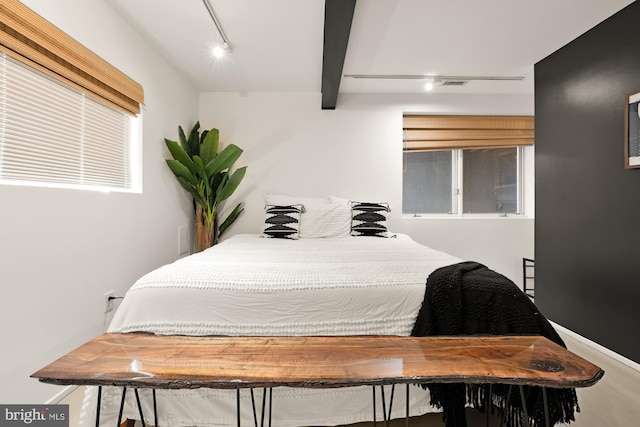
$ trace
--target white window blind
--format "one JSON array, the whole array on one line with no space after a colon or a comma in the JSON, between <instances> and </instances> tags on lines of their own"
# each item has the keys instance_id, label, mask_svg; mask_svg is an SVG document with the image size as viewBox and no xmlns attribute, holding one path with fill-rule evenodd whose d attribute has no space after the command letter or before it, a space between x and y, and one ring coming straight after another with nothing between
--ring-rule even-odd
<instances>
[{"instance_id":1,"label":"white window blind","mask_svg":"<svg viewBox=\"0 0 640 427\"><path fill-rule=\"evenodd\" d=\"M136 168L138 147L136 125L139 119L101 103L82 93L14 60L5 54L0 54L0 183L11 184L53 186L136 192L140 191L140 180L138 168Z\"/></svg>"}]
</instances>

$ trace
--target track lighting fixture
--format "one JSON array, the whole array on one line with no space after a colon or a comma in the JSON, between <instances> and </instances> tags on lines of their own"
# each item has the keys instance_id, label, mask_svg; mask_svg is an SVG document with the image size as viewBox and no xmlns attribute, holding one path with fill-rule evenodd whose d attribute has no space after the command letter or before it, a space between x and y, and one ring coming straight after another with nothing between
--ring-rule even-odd
<instances>
[{"instance_id":1,"label":"track lighting fixture","mask_svg":"<svg viewBox=\"0 0 640 427\"><path fill-rule=\"evenodd\" d=\"M218 45L213 48L213 55L219 58L232 51L231 44L228 38L225 33L221 23L217 17L213 8L209 0L202 0L213 22L222 41L222 44Z\"/></svg>"}]
</instances>

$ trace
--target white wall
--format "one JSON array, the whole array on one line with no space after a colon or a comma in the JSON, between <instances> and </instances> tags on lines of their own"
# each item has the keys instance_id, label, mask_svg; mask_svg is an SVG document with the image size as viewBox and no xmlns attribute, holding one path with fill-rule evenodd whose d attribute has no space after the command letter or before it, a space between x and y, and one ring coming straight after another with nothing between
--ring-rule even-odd
<instances>
[{"instance_id":1,"label":"white wall","mask_svg":"<svg viewBox=\"0 0 640 427\"><path fill-rule=\"evenodd\" d=\"M321 110L320 93L201 93L200 98L200 121L204 128L220 128L222 142L235 144L246 150L237 165L248 165L247 175L234 200L245 200L245 211L228 234L260 232L263 219L264 193L275 192L296 195L321 196L332 194L349 199L373 201L389 201L392 205L391 229L395 231L407 233L419 242L468 260L476 260L508 276L517 283L521 284L521 258L533 256L533 179L527 193L526 209L529 217L479 219L455 218L403 218L401 214L402 180L402 112L416 113L533 115L533 96L468 96L435 94L407 96L341 94L336 110ZM525 171L529 177L533 177L533 149L528 149Z\"/></svg>"},{"instance_id":2,"label":"white wall","mask_svg":"<svg viewBox=\"0 0 640 427\"><path fill-rule=\"evenodd\" d=\"M36 403L47 402L62 391L62 387L42 384L28 377L38 369L103 331L103 294L111 289L119 296L141 275L158 266L176 259L178 252L178 227L191 224L190 201L164 163L165 153L163 137L177 138L177 125L191 126L197 118L198 98L196 90L102 0L21 0L28 6L143 85L145 92L143 136L143 194L131 194L0 186L0 276L2 291L0 298L0 323L2 342L0 370L0 403Z\"/></svg>"}]
</instances>

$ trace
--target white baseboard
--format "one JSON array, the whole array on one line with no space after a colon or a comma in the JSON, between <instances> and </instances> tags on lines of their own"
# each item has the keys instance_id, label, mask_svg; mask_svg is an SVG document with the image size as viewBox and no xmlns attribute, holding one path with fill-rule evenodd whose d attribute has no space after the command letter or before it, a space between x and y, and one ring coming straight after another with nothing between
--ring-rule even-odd
<instances>
[{"instance_id":1,"label":"white baseboard","mask_svg":"<svg viewBox=\"0 0 640 427\"><path fill-rule=\"evenodd\" d=\"M554 322L551 322L555 328L588 346L625 365L630 367L640 372L640 364L633 361L609 349L586 338L573 331L570 330Z\"/></svg>"},{"instance_id":2,"label":"white baseboard","mask_svg":"<svg viewBox=\"0 0 640 427\"><path fill-rule=\"evenodd\" d=\"M45 403L46 405L51 404L56 404L58 403L78 388L78 386L74 385L69 385L46 402Z\"/></svg>"}]
</instances>

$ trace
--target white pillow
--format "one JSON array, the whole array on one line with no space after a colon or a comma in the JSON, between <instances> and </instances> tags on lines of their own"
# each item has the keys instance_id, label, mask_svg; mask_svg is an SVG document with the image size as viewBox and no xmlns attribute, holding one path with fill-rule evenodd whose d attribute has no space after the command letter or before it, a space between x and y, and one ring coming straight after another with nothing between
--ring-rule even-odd
<instances>
[{"instance_id":1,"label":"white pillow","mask_svg":"<svg viewBox=\"0 0 640 427\"><path fill-rule=\"evenodd\" d=\"M267 205L291 205L302 204L304 207L303 211L304 213L307 209L312 210L316 209L321 208L329 203L329 198L323 198L301 197L272 193L268 193L265 197L265 201Z\"/></svg>"},{"instance_id":2,"label":"white pillow","mask_svg":"<svg viewBox=\"0 0 640 427\"><path fill-rule=\"evenodd\" d=\"M300 223L299 238L322 238L345 237L350 234L351 211L349 203L339 203L332 201L329 197L325 198L320 198L300 197L269 193L265 198L267 204L282 205L296 205L300 204L304 206L301 216Z\"/></svg>"},{"instance_id":3,"label":"white pillow","mask_svg":"<svg viewBox=\"0 0 640 427\"><path fill-rule=\"evenodd\" d=\"M329 198L330 202L332 203L344 205L348 207L350 207L350 200L348 199L342 198L332 195L330 195Z\"/></svg>"},{"instance_id":4,"label":"white pillow","mask_svg":"<svg viewBox=\"0 0 640 427\"><path fill-rule=\"evenodd\" d=\"M332 203L327 203L326 205L312 209L307 210L302 214L300 238L324 238L345 237L349 235L350 231L351 212L349 206Z\"/></svg>"}]
</instances>

